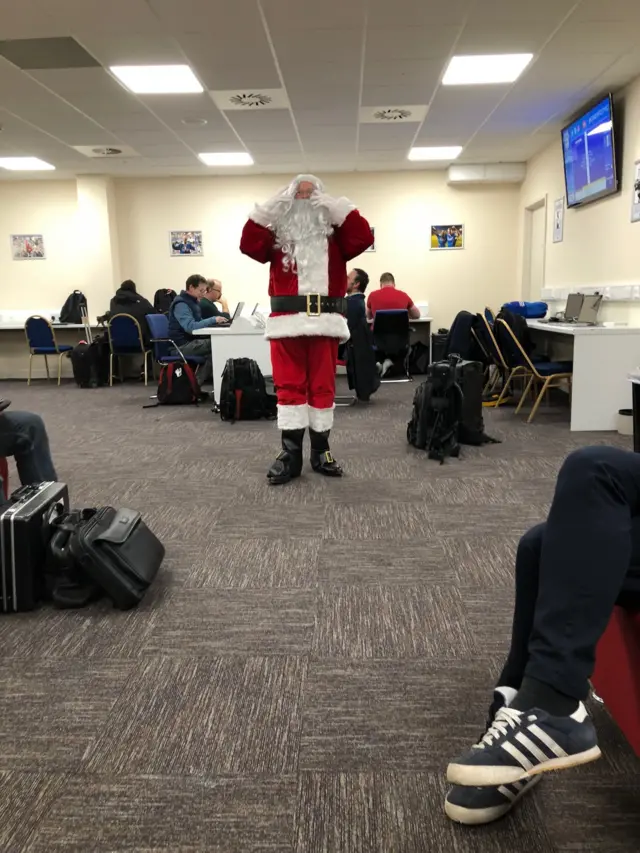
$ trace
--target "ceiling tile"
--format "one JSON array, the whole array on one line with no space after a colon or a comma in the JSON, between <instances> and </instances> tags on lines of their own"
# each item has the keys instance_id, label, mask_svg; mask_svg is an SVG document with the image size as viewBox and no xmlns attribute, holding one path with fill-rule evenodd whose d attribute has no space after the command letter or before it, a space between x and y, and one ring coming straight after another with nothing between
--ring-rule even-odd
<instances>
[{"instance_id":1,"label":"ceiling tile","mask_svg":"<svg viewBox=\"0 0 640 853\"><path fill-rule=\"evenodd\" d=\"M370 0L369 26L373 28L402 27L420 26L424 27L437 26L440 21L448 25L462 23L475 0L447 0L445 5L422 2L414 0L395 0L391 2L387 0Z\"/></svg>"},{"instance_id":2,"label":"ceiling tile","mask_svg":"<svg viewBox=\"0 0 640 853\"><path fill-rule=\"evenodd\" d=\"M536 53L542 48L553 32L555 25L548 20L528 22L526 26L512 21L493 21L489 22L482 18L476 22L465 27L457 44L455 52L460 55L470 54L519 53Z\"/></svg>"},{"instance_id":3,"label":"ceiling tile","mask_svg":"<svg viewBox=\"0 0 640 853\"><path fill-rule=\"evenodd\" d=\"M342 0L324 0L320 3L315 0L267 0L262 5L269 29L274 31L278 29L285 31L306 30L316 30L326 28L327 22L339 21L342 28L349 30L363 27L365 19L365 0L350 0L346 2Z\"/></svg>"},{"instance_id":4,"label":"ceiling tile","mask_svg":"<svg viewBox=\"0 0 640 853\"><path fill-rule=\"evenodd\" d=\"M46 38L0 41L0 55L20 69L55 69L88 68L99 65L97 61L76 41L70 37L52 37Z\"/></svg>"},{"instance_id":5,"label":"ceiling tile","mask_svg":"<svg viewBox=\"0 0 640 853\"><path fill-rule=\"evenodd\" d=\"M105 4L104 0L57 0L52 4L51 0L39 0L34 5L39 7L39 11L52 14L58 25L64 25L70 34L78 32L118 35L140 32L159 32L159 22L145 0L109 0ZM53 4L55 8L55 14L50 10Z\"/></svg>"},{"instance_id":6,"label":"ceiling tile","mask_svg":"<svg viewBox=\"0 0 640 853\"><path fill-rule=\"evenodd\" d=\"M418 104L430 100L433 90L437 85L444 68L446 58L430 60L387 61L383 59L371 57L365 65L364 76L364 83L368 86L401 86L422 87L424 93Z\"/></svg>"},{"instance_id":7,"label":"ceiling tile","mask_svg":"<svg viewBox=\"0 0 640 853\"><path fill-rule=\"evenodd\" d=\"M418 104L430 101L434 90L428 91L424 85L369 85L365 84L362 93L362 106L372 107L379 106L383 104L389 107L393 107L404 104Z\"/></svg>"},{"instance_id":8,"label":"ceiling tile","mask_svg":"<svg viewBox=\"0 0 640 853\"><path fill-rule=\"evenodd\" d=\"M289 110L275 110L259 113L230 112L228 117L234 129L248 146L252 140L275 141L285 141L298 142Z\"/></svg>"},{"instance_id":9,"label":"ceiling tile","mask_svg":"<svg viewBox=\"0 0 640 853\"><path fill-rule=\"evenodd\" d=\"M104 34L100 32L85 33L81 32L75 38L105 67L116 65L165 64L181 64L185 62L185 58L177 40L169 35L159 34L149 35L133 33L127 33L117 36Z\"/></svg>"},{"instance_id":10,"label":"ceiling tile","mask_svg":"<svg viewBox=\"0 0 640 853\"><path fill-rule=\"evenodd\" d=\"M202 31L196 34L178 35L180 45L205 86L209 89L221 90L239 87L260 87L272 89L279 88L281 84L265 32L255 13L251 18L234 28L217 25L211 33Z\"/></svg>"},{"instance_id":11,"label":"ceiling tile","mask_svg":"<svg viewBox=\"0 0 640 853\"><path fill-rule=\"evenodd\" d=\"M436 24L426 27L421 26L407 27L401 27L393 26L377 29L369 27L366 34L366 55L368 61L401 59L405 61L410 60L421 60L448 56L461 30L461 25L441 26Z\"/></svg>"},{"instance_id":12,"label":"ceiling tile","mask_svg":"<svg viewBox=\"0 0 640 853\"><path fill-rule=\"evenodd\" d=\"M384 150L397 150L407 151L418 129L419 124L362 124L359 131L359 151Z\"/></svg>"}]
</instances>

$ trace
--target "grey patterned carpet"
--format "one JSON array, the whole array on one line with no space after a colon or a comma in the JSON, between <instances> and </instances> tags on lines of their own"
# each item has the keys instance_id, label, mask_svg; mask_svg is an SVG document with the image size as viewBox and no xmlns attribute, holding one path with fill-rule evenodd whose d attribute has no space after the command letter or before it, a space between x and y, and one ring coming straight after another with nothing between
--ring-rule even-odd
<instances>
[{"instance_id":1,"label":"grey patterned carpet","mask_svg":"<svg viewBox=\"0 0 640 853\"><path fill-rule=\"evenodd\" d=\"M595 709L605 758L583 769L546 778L511 816L488 828L470 830L453 825L443 816L444 770L449 759L478 737L509 633L514 552L518 535L546 515L558 467L568 451L589 442L630 443L612 436L570 435L566 408L544 410L529 428L509 410L487 413L487 430L504 443L464 452L464 459L441 467L406 446L404 431L414 387L384 385L372 406L338 410L333 449L349 473L342 481L326 481L310 473L284 489L268 489L263 476L276 446L276 429L268 423L222 425L207 408L142 410L146 391L136 384L96 391L3 383L0 394L46 417L60 477L67 482L75 505L113 504L138 508L167 546L167 561L150 595L136 612L121 614L104 605L72 613L49 611L0 619L0 849L12 853L268 853L616 853L640 850L640 778L637 760L603 710Z\"/></svg>"}]
</instances>

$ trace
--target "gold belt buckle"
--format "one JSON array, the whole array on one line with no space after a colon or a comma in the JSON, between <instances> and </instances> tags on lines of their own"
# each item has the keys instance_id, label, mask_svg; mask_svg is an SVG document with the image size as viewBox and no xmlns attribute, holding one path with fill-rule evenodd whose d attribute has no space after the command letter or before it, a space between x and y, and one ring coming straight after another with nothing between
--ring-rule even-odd
<instances>
[{"instance_id":1,"label":"gold belt buckle","mask_svg":"<svg viewBox=\"0 0 640 853\"><path fill-rule=\"evenodd\" d=\"M315 316L319 317L321 314L321 295L318 293L310 293L306 295L306 306L307 304L306 312L307 316ZM313 309L312 304L312 300L317 300L315 310Z\"/></svg>"}]
</instances>

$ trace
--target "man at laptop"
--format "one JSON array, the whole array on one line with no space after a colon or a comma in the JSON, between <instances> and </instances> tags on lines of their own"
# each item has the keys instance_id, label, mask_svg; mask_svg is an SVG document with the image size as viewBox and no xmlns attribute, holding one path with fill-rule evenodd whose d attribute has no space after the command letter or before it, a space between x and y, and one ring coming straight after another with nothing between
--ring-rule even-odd
<instances>
[{"instance_id":1,"label":"man at laptop","mask_svg":"<svg viewBox=\"0 0 640 853\"><path fill-rule=\"evenodd\" d=\"M222 284L219 280L213 279L208 279L206 285L205 294L200 301L200 306L203 319L220 316L230 320L231 318L227 301L222 293Z\"/></svg>"},{"instance_id":2,"label":"man at laptop","mask_svg":"<svg viewBox=\"0 0 640 853\"><path fill-rule=\"evenodd\" d=\"M169 322L169 337L181 351L185 355L204 356L207 360L199 370L198 378L201 385L211 381L213 375L211 353L211 341L209 337L194 337L193 332L198 329L221 325L228 325L229 320L221 316L216 316L203 320L199 302L205 293L207 282L202 275L195 274L190 276L186 282L185 288L173 301L169 310L168 318Z\"/></svg>"},{"instance_id":3,"label":"man at laptop","mask_svg":"<svg viewBox=\"0 0 640 853\"><path fill-rule=\"evenodd\" d=\"M380 289L373 291L369 296L367 303L367 320L372 321L375 317L377 310L407 310L411 319L419 319L420 315L420 310L415 306L413 301L409 295L396 287L395 278L390 272L384 272L380 279Z\"/></svg>"}]
</instances>

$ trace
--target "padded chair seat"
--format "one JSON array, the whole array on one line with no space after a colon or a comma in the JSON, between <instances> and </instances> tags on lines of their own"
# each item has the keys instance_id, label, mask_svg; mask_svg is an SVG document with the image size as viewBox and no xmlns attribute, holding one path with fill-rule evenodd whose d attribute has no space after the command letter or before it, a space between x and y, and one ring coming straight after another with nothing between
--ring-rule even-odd
<instances>
[{"instance_id":1,"label":"padded chair seat","mask_svg":"<svg viewBox=\"0 0 640 853\"><path fill-rule=\"evenodd\" d=\"M543 376L547 377L551 375L565 373L571 373L573 369L572 362L542 361L544 362L534 362L534 365L537 371Z\"/></svg>"},{"instance_id":2,"label":"padded chair seat","mask_svg":"<svg viewBox=\"0 0 640 853\"><path fill-rule=\"evenodd\" d=\"M159 358L158 361L161 364L167 364L179 362L182 362L182 357L179 355L167 355ZM192 355L188 355L184 357L188 363L203 364L206 362L206 357Z\"/></svg>"},{"instance_id":3,"label":"padded chair seat","mask_svg":"<svg viewBox=\"0 0 640 853\"><path fill-rule=\"evenodd\" d=\"M38 355L43 355L56 354L60 352L67 352L73 349L73 345L59 345L57 349L53 346L41 347L36 347L32 349L33 354Z\"/></svg>"}]
</instances>

